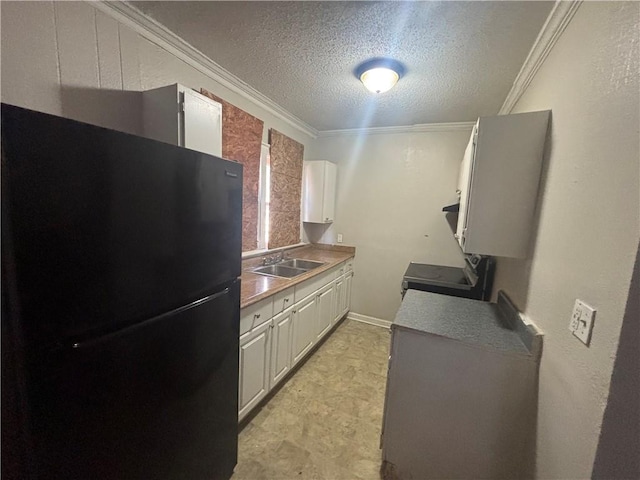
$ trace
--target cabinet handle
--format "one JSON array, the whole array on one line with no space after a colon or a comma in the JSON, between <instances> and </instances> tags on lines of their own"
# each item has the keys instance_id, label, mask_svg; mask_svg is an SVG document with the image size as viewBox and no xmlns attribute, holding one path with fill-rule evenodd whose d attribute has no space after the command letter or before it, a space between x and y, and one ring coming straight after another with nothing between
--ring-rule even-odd
<instances>
[{"instance_id":1,"label":"cabinet handle","mask_svg":"<svg viewBox=\"0 0 640 480\"><path fill-rule=\"evenodd\" d=\"M286 303L288 303L290 299L289 298L285 298L284 301Z\"/></svg>"},{"instance_id":2,"label":"cabinet handle","mask_svg":"<svg viewBox=\"0 0 640 480\"><path fill-rule=\"evenodd\" d=\"M254 317L255 318L257 319L260 318L261 314L255 314Z\"/></svg>"}]
</instances>

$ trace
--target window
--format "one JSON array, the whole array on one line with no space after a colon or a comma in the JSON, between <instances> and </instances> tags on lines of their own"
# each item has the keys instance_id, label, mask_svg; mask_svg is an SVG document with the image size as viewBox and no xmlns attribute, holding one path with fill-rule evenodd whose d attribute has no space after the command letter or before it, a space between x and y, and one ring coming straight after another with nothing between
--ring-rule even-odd
<instances>
[{"instance_id":1,"label":"window","mask_svg":"<svg viewBox=\"0 0 640 480\"><path fill-rule=\"evenodd\" d=\"M270 146L263 143L261 147L260 166L260 174L258 198L259 208L259 214L257 234L258 234L257 247L259 250L267 248L269 237L269 221L270 187Z\"/></svg>"}]
</instances>

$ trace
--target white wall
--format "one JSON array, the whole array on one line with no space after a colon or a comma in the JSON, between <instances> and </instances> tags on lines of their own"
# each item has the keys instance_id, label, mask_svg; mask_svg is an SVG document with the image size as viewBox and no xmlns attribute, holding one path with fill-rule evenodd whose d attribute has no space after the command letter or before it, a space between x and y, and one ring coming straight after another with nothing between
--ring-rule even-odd
<instances>
[{"instance_id":1,"label":"white wall","mask_svg":"<svg viewBox=\"0 0 640 480\"><path fill-rule=\"evenodd\" d=\"M537 476L542 479L590 477L594 459L639 238L640 199L639 184L640 167L639 34L640 4L628 2L584 2L515 107L514 112L552 109L551 134L540 201L534 251L529 261L499 260L495 288L504 289L520 309L545 332L540 374L537 455ZM567 330L575 298L580 298L597 309L591 344L588 348Z\"/></svg>"},{"instance_id":2,"label":"white wall","mask_svg":"<svg viewBox=\"0 0 640 480\"><path fill-rule=\"evenodd\" d=\"M343 234L343 243L356 247L355 272L352 295L352 312L392 321L402 298L400 294L402 276L410 261L458 266L463 264L462 256L441 208L456 201L455 192L459 167L470 133L470 128L456 131L375 134L360 136L346 134L319 138L312 142L305 155L306 159L332 161L338 165L338 181L335 220L330 227L304 225L309 240L335 244L337 233Z\"/></svg>"},{"instance_id":3,"label":"white wall","mask_svg":"<svg viewBox=\"0 0 640 480\"><path fill-rule=\"evenodd\" d=\"M0 3L2 45L1 49L2 83L2 101L28 108L132 133L141 133L141 99L139 91L174 83L197 89L203 87L264 121L265 125L264 140L268 128L274 128L306 145L311 137L238 94L228 89L181 60L85 2L4 2Z\"/></svg>"}]
</instances>

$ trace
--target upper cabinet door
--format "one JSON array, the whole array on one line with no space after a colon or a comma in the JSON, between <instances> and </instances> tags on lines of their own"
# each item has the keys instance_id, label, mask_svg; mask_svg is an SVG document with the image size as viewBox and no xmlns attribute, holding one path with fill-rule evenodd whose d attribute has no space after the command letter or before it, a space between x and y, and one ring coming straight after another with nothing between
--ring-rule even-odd
<instances>
[{"instance_id":1,"label":"upper cabinet door","mask_svg":"<svg viewBox=\"0 0 640 480\"><path fill-rule=\"evenodd\" d=\"M474 127L461 164L458 183L458 193L460 201L459 212L456 234L456 238L462 248L464 248L466 219L469 193L469 184L471 175L472 161L474 156L477 133L477 123Z\"/></svg>"},{"instance_id":2,"label":"upper cabinet door","mask_svg":"<svg viewBox=\"0 0 640 480\"><path fill-rule=\"evenodd\" d=\"M209 99L191 90L185 89L183 101L184 129L184 147L221 157L222 153L222 109L220 104Z\"/></svg>"},{"instance_id":3,"label":"upper cabinet door","mask_svg":"<svg viewBox=\"0 0 640 480\"><path fill-rule=\"evenodd\" d=\"M324 184L323 207L323 213L322 217L325 223L333 222L335 215L336 182L337 172L337 166L334 164L329 162L325 162L325 179Z\"/></svg>"},{"instance_id":4,"label":"upper cabinet door","mask_svg":"<svg viewBox=\"0 0 640 480\"><path fill-rule=\"evenodd\" d=\"M143 104L143 136L220 157L222 156L222 108L221 104L180 84L173 84L142 92Z\"/></svg>"},{"instance_id":5,"label":"upper cabinet door","mask_svg":"<svg viewBox=\"0 0 640 480\"><path fill-rule=\"evenodd\" d=\"M331 162L325 161L310 161L304 162L303 181L303 221L311 223L331 223L334 221L337 171L337 166Z\"/></svg>"},{"instance_id":6,"label":"upper cabinet door","mask_svg":"<svg viewBox=\"0 0 640 480\"><path fill-rule=\"evenodd\" d=\"M480 118L467 150L470 165L461 175L462 188L457 233L463 252L477 254L517 258L527 258L538 195L544 148L550 111L541 111Z\"/></svg>"}]
</instances>

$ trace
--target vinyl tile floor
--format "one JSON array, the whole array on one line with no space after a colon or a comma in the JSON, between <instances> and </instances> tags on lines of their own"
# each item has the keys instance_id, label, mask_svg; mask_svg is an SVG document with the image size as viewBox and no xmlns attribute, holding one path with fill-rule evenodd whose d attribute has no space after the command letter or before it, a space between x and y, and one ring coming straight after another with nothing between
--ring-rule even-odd
<instances>
[{"instance_id":1,"label":"vinyl tile floor","mask_svg":"<svg viewBox=\"0 0 640 480\"><path fill-rule=\"evenodd\" d=\"M231 480L276 480L280 479L353 480L380 480L381 452L379 448L390 340L388 329L346 319L287 381L244 428L239 435L238 463Z\"/></svg>"}]
</instances>

